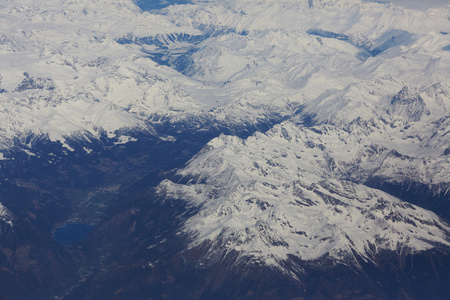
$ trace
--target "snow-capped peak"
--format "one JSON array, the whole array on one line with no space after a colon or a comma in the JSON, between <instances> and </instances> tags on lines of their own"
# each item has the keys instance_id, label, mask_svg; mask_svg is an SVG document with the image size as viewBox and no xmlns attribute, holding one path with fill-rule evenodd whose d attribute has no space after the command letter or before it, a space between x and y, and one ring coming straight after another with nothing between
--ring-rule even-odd
<instances>
[{"instance_id":1,"label":"snow-capped peak","mask_svg":"<svg viewBox=\"0 0 450 300\"><path fill-rule=\"evenodd\" d=\"M199 212L187 220L183 230L192 236L191 248L205 243L211 246L204 258L214 260L234 251L238 252L243 258L282 268L283 263L291 254L303 260L312 260L327 256L344 263L355 261L352 257L356 254L368 260L374 259L380 251L421 251L441 245L450 246L449 234L450 228L433 213L400 200L386 193L336 177L335 175L346 170L333 170L342 167L346 159L337 154L347 155L349 162L357 151L352 139L356 138L333 133L319 130L299 129L293 124L285 123L264 134L257 134L245 140L223 135L213 140L182 170L178 172L178 182L164 181L157 189L168 198L184 199L192 206L199 207ZM341 140L341 146L328 144L327 139ZM311 140L307 135L315 135Z\"/></svg>"}]
</instances>

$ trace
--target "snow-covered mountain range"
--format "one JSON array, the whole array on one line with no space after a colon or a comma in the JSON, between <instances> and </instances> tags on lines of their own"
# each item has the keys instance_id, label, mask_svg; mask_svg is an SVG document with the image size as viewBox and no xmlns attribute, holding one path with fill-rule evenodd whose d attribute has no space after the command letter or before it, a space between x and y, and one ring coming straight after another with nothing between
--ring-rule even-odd
<instances>
[{"instance_id":1,"label":"snow-covered mountain range","mask_svg":"<svg viewBox=\"0 0 450 300\"><path fill-rule=\"evenodd\" d=\"M149 182L156 186L150 194L156 206L175 201L196 212L182 218L175 234L188 240L179 253L196 253L195 269L214 265L237 255L234 265L251 263L276 270L301 282L302 263L326 259L334 263L362 269L361 262L377 265L381 256L391 252L399 257L432 251L446 253L450 248L450 228L444 218L450 218L450 5L437 3L427 10L380 1L352 0L267 0L181 1L165 6L164 1L98 0L7 0L0 3L0 232L14 235L14 246L1 250L12 267L15 249L23 224L50 236L52 230L65 220L86 220L96 224L104 215L92 217L79 207L94 199L99 207L108 206L95 197L105 191L131 205L130 216L136 219L129 232L138 232L146 217L137 218L145 205L135 204L132 195ZM122 210L111 208L97 230L110 238L107 245L120 245L108 221L122 218ZM12 207L10 197L17 189L32 200ZM152 248L145 236L135 236L144 252ZM108 254L90 257L98 266ZM67 214L51 220L59 210ZM52 199L44 205L35 199ZM89 182L91 191L78 182ZM42 172L44 178L29 178ZM144 11L135 4L154 10Z\"/></svg>"},{"instance_id":2,"label":"snow-covered mountain range","mask_svg":"<svg viewBox=\"0 0 450 300\"><path fill-rule=\"evenodd\" d=\"M112 135L116 129L148 126L165 118L175 122L192 115L229 124L255 123L275 115L283 117L291 115L301 106L309 102L314 109L321 98L334 99L354 85L391 75L399 86L379 89L381 93L371 96L378 99L399 92L404 85L423 88L439 83L448 88L449 51L444 50L450 43L446 33L450 31L446 10L434 9L424 12L401 9L393 5L355 1L239 1L201 2L193 4L172 6L156 13L141 12L131 1L4 1L1 5L1 66L2 138L6 141L19 133L48 134L53 141L75 132L87 131L95 135L101 128Z\"/></svg>"},{"instance_id":3,"label":"snow-covered mountain range","mask_svg":"<svg viewBox=\"0 0 450 300\"><path fill-rule=\"evenodd\" d=\"M401 201L383 192L352 182L346 178L363 181L366 172L375 173L380 170L399 180L410 173L432 180L443 181L448 191L448 167L438 163L429 165L422 160L411 158L406 160L393 150L365 141L360 133L343 130L338 131L328 125L300 129L292 123L288 122L276 126L265 134L257 134L245 140L236 137L222 136L213 140L182 170L178 172L179 184L168 181L161 182L158 193L163 193L170 199L186 199L190 205L200 207L199 212L187 221L184 229L195 237L190 247L195 247L204 242L212 242L211 251L205 258L220 259L228 252L235 250L260 262L278 266L292 254L305 260L318 259L326 254L339 261L348 261L355 254L372 260L382 248L394 251L421 251L440 245L449 246L449 227L435 215L420 208Z\"/></svg>"},{"instance_id":4,"label":"snow-covered mountain range","mask_svg":"<svg viewBox=\"0 0 450 300\"><path fill-rule=\"evenodd\" d=\"M263 87L278 81L284 84L284 92L295 90L305 110L263 134L257 133L246 140L224 136L214 139L177 174L175 182L163 181L158 190L169 199L184 199L200 211L187 220L183 230L192 236L191 248L207 249L201 259L214 263L235 252L254 261L283 268L290 257L296 256L303 260L312 260L327 256L337 261L348 263L354 255L374 260L380 250L415 252L441 245L448 248L448 227L434 215L429 215L417 207L406 204L391 196L363 185L374 178L394 184L407 182L426 185L437 197L443 195L445 199L450 191L449 128L449 88L448 84L449 56L445 48L448 39L442 26L449 26L449 20L430 18L444 12L436 10L425 12L402 10L394 6L352 1L299 3L295 2L272 2L258 3L233 1L229 6L246 17L235 17L235 31L246 33L217 38L221 48L203 42L190 57L192 61L182 72L203 81L225 82L232 86L256 76ZM268 41L272 48L256 54L257 61L243 69L231 63L249 57L256 44L266 46ZM203 20L207 14L195 11L194 16ZM306 118L314 126L304 127ZM383 13L377 12L383 5Z\"/></svg>"}]
</instances>

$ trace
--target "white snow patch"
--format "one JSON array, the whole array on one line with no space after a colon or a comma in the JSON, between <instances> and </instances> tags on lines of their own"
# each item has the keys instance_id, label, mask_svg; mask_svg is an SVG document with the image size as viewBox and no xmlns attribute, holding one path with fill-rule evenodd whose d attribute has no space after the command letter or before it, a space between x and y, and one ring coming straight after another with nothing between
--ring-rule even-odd
<instances>
[{"instance_id":1,"label":"white snow patch","mask_svg":"<svg viewBox=\"0 0 450 300\"><path fill-rule=\"evenodd\" d=\"M71 152L73 152L76 150L74 149L69 145L67 143L63 143L62 146Z\"/></svg>"},{"instance_id":2,"label":"white snow patch","mask_svg":"<svg viewBox=\"0 0 450 300\"><path fill-rule=\"evenodd\" d=\"M121 144L125 144L131 142L136 142L137 140L138 139L129 136L121 135L118 139L118 141L114 143L116 145Z\"/></svg>"}]
</instances>

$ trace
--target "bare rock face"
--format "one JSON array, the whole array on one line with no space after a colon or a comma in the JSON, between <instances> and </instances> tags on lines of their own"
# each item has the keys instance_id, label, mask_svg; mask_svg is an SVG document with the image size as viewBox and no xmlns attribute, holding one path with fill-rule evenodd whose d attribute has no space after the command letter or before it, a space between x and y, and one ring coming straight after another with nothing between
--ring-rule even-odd
<instances>
[{"instance_id":1,"label":"bare rock face","mask_svg":"<svg viewBox=\"0 0 450 300\"><path fill-rule=\"evenodd\" d=\"M398 94L393 97L390 103L391 105L388 109L388 114L392 115L401 116L407 120L415 122L421 120L422 116L426 116L430 115L430 111L428 110L424 101L419 95L411 92L408 87L404 87Z\"/></svg>"}]
</instances>

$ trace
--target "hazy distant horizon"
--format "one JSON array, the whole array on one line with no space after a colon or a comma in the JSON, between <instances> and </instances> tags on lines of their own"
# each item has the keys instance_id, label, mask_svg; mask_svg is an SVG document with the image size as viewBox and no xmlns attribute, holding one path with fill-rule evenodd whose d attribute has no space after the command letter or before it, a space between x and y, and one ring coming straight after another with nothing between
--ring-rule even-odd
<instances>
[{"instance_id":1,"label":"hazy distant horizon","mask_svg":"<svg viewBox=\"0 0 450 300\"><path fill-rule=\"evenodd\" d=\"M420 9L426 9L430 8L443 7L450 4L450 0L382 0L379 2L389 2L402 6L409 8ZM367 0L375 2L377 0Z\"/></svg>"},{"instance_id":2,"label":"hazy distant horizon","mask_svg":"<svg viewBox=\"0 0 450 300\"><path fill-rule=\"evenodd\" d=\"M402 6L409 8L421 9L425 9L439 7L443 7L450 4L450 0L362 0L369 2L390 2ZM190 0L133 0L137 5L144 9L153 9L162 8L168 6L172 4L183 4L191 2Z\"/></svg>"}]
</instances>

